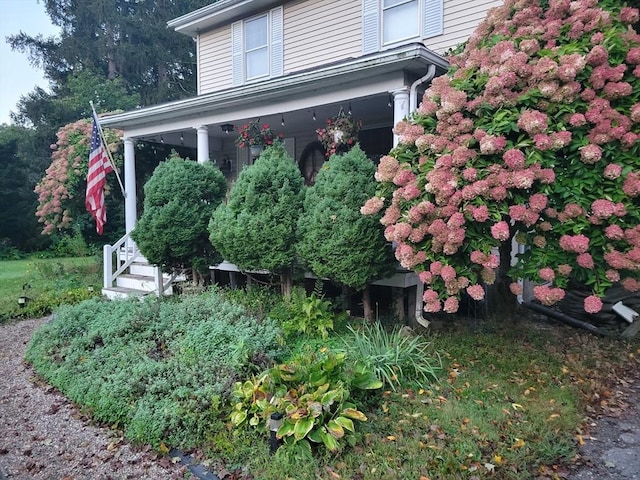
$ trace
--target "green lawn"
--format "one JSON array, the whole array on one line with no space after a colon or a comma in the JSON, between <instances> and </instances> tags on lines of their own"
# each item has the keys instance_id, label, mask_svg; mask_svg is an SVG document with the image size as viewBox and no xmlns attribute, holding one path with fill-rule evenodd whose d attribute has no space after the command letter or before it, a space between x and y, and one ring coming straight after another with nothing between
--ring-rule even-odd
<instances>
[{"instance_id":1,"label":"green lawn","mask_svg":"<svg viewBox=\"0 0 640 480\"><path fill-rule=\"evenodd\" d=\"M35 256L22 260L9 260L0 262L0 322L17 317L25 317L48 313L48 311L66 299L72 302L77 298L88 295L87 289L89 285L95 286L96 291L100 291L102 268L97 257L52 258L42 259ZM17 301L20 296L25 296L29 299L26 307L20 308Z\"/></svg>"}]
</instances>

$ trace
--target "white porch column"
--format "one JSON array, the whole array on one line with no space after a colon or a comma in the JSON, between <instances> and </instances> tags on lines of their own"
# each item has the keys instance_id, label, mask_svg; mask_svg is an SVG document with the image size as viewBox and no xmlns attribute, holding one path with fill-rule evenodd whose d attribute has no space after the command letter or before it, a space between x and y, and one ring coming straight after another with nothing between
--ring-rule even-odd
<instances>
[{"instance_id":1,"label":"white porch column","mask_svg":"<svg viewBox=\"0 0 640 480\"><path fill-rule=\"evenodd\" d=\"M124 137L124 179L126 196L125 199L125 225L126 233L131 232L135 227L137 219L136 200L136 185L135 162L135 140L130 137Z\"/></svg>"},{"instance_id":2,"label":"white porch column","mask_svg":"<svg viewBox=\"0 0 640 480\"><path fill-rule=\"evenodd\" d=\"M208 127L204 125L196 126L197 134L197 163L203 163L209 160L209 146Z\"/></svg>"},{"instance_id":3,"label":"white porch column","mask_svg":"<svg viewBox=\"0 0 640 480\"><path fill-rule=\"evenodd\" d=\"M394 126L399 122L408 117L410 112L410 104L409 100L410 94L410 89L406 87L400 89L394 90L390 92L393 96L394 104L394 117L393 124ZM394 134L393 143L394 148L398 143L399 137Z\"/></svg>"}]
</instances>

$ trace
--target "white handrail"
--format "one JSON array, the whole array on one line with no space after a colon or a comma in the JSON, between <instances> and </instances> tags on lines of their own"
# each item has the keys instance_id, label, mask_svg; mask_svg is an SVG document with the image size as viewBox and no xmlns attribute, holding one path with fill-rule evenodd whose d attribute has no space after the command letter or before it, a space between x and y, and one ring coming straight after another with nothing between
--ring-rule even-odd
<instances>
[{"instance_id":1,"label":"white handrail","mask_svg":"<svg viewBox=\"0 0 640 480\"><path fill-rule=\"evenodd\" d=\"M127 233L113 245L104 245L103 250L103 288L111 288L115 279L129 267L136 258L140 257L140 252L135 243L130 237L130 233ZM113 254L116 254L116 258L115 263L113 261ZM115 271L112 270L115 265Z\"/></svg>"}]
</instances>

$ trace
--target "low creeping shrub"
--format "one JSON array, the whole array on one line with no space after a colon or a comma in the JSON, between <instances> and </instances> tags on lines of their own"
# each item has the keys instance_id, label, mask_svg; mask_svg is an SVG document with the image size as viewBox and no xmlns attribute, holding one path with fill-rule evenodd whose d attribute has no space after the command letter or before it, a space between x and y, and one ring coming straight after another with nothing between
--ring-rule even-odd
<instances>
[{"instance_id":1,"label":"low creeping shrub","mask_svg":"<svg viewBox=\"0 0 640 480\"><path fill-rule=\"evenodd\" d=\"M72 400L88 409L96 420L123 428L127 437L137 443L148 443L157 448L163 443L184 448L197 445L216 427L224 411L222 405L230 400L233 383L254 372L262 371L279 358L280 350L277 340L280 332L275 323L267 319L260 321L247 315L242 307L225 302L215 292L197 296L189 296L177 301L152 299L144 301L107 301L94 299L60 309L53 320L35 333L27 349L26 358L43 377Z\"/></svg>"}]
</instances>

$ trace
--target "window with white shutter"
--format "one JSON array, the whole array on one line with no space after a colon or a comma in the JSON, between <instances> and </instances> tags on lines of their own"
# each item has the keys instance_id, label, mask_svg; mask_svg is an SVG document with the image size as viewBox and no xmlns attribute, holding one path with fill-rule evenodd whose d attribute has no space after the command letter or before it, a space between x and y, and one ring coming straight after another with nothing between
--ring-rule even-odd
<instances>
[{"instance_id":1,"label":"window with white shutter","mask_svg":"<svg viewBox=\"0 0 640 480\"><path fill-rule=\"evenodd\" d=\"M362 45L364 54L379 51L382 47L395 45L401 42L417 41L443 34L443 18L444 0L362 0Z\"/></svg>"},{"instance_id":2,"label":"window with white shutter","mask_svg":"<svg viewBox=\"0 0 640 480\"><path fill-rule=\"evenodd\" d=\"M249 81L275 77L283 74L283 7L278 7L266 13L242 21L236 22L232 25L232 72L234 85L241 85Z\"/></svg>"}]
</instances>

